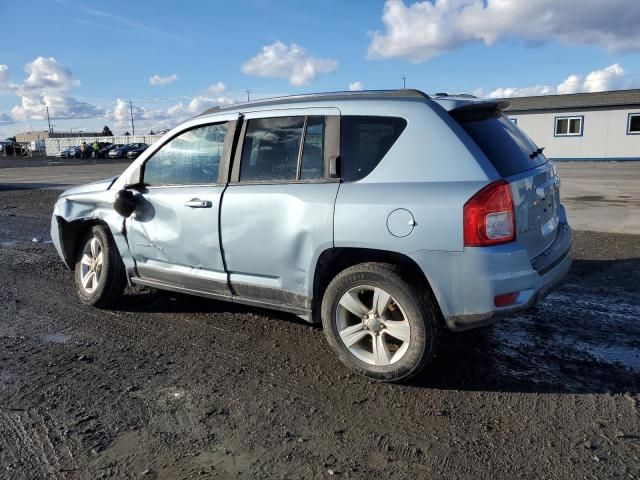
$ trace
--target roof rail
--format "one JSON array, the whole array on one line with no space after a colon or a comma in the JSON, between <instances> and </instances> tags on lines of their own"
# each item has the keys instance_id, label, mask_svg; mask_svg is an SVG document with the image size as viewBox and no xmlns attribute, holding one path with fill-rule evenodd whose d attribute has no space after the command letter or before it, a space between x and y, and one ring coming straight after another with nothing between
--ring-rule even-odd
<instances>
[{"instance_id":1,"label":"roof rail","mask_svg":"<svg viewBox=\"0 0 640 480\"><path fill-rule=\"evenodd\" d=\"M380 98L400 97L407 98L429 99L430 97L425 93L416 89L400 89L398 90L373 90L351 91L343 91L320 93L315 93L275 97L262 99L223 106L217 106L207 110L196 116L201 116L245 107L256 106L263 106L273 104L313 100L342 100L365 97Z\"/></svg>"},{"instance_id":2,"label":"roof rail","mask_svg":"<svg viewBox=\"0 0 640 480\"><path fill-rule=\"evenodd\" d=\"M463 93L452 94L445 92L439 92L434 94L435 97L449 97L470 98L479 98L476 96L471 94Z\"/></svg>"}]
</instances>

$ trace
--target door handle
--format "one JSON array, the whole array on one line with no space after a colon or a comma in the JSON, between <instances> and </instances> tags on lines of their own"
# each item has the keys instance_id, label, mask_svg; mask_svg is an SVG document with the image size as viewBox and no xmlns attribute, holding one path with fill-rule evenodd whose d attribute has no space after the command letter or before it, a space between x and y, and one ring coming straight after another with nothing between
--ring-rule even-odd
<instances>
[{"instance_id":1,"label":"door handle","mask_svg":"<svg viewBox=\"0 0 640 480\"><path fill-rule=\"evenodd\" d=\"M211 208L212 206L212 202L195 198L184 203L185 206L192 208Z\"/></svg>"}]
</instances>

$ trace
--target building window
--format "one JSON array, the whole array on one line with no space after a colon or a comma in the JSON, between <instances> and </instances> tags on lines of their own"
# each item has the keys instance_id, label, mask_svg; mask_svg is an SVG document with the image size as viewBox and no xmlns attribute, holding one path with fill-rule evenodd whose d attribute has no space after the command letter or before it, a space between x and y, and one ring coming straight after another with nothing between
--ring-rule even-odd
<instances>
[{"instance_id":1,"label":"building window","mask_svg":"<svg viewBox=\"0 0 640 480\"><path fill-rule=\"evenodd\" d=\"M585 117L579 116L574 117L555 117L555 127L554 136L581 136L583 132L583 118Z\"/></svg>"},{"instance_id":2,"label":"building window","mask_svg":"<svg viewBox=\"0 0 640 480\"><path fill-rule=\"evenodd\" d=\"M628 117L627 134L640 134L640 113L630 113Z\"/></svg>"}]
</instances>

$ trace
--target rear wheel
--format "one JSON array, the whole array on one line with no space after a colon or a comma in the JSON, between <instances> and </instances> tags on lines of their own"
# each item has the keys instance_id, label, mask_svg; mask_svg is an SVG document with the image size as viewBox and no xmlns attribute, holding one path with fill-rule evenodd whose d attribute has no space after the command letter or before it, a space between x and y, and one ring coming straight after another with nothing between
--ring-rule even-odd
<instances>
[{"instance_id":1,"label":"rear wheel","mask_svg":"<svg viewBox=\"0 0 640 480\"><path fill-rule=\"evenodd\" d=\"M102 225L95 225L87 232L82 240L75 267L75 279L77 294L82 303L103 308L112 305L122 293L126 285L125 269L118 251L108 229Z\"/></svg>"},{"instance_id":2,"label":"rear wheel","mask_svg":"<svg viewBox=\"0 0 640 480\"><path fill-rule=\"evenodd\" d=\"M419 372L433 356L438 343L440 330L437 315L432 302L424 288L418 288L404 277L396 266L379 263L364 263L348 268L336 276L326 289L322 304L322 320L325 333L329 343L343 363L359 373L376 380L397 381L407 379Z\"/></svg>"}]
</instances>

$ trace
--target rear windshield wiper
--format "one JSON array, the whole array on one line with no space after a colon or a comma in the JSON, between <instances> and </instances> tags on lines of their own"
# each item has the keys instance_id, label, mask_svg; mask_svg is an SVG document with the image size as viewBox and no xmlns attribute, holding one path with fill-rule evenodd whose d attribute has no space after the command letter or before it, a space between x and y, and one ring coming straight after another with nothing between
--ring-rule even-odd
<instances>
[{"instance_id":1,"label":"rear windshield wiper","mask_svg":"<svg viewBox=\"0 0 640 480\"><path fill-rule=\"evenodd\" d=\"M542 148L538 148L529 155L532 160L541 154L542 154L545 148L546 147L540 147Z\"/></svg>"}]
</instances>

